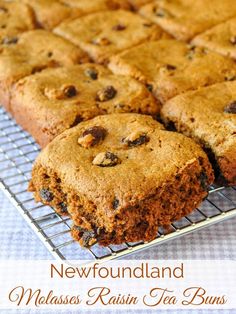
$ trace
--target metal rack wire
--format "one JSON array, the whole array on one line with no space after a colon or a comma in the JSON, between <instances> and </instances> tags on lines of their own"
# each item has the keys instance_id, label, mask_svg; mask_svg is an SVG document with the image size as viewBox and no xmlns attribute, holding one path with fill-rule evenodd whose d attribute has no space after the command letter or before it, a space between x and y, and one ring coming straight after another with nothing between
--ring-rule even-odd
<instances>
[{"instance_id":1,"label":"metal rack wire","mask_svg":"<svg viewBox=\"0 0 236 314\"><path fill-rule=\"evenodd\" d=\"M202 205L191 214L172 224L170 230L166 230L160 229L156 239L151 242L147 243L140 242L136 243L125 243L121 245L111 245L105 248L98 245L94 245L89 249L82 249L79 244L72 239L70 235L71 220L67 217L61 217L50 207L35 203L31 193L27 192L28 183L30 176L32 164L39 151L39 148L31 136L15 123L2 107L0 110L0 187L19 211L38 236L55 258L63 260L88 260L105 261L117 258L160 244L164 242L224 220L236 216L236 187L229 188L212 186L208 198L202 204Z\"/></svg>"}]
</instances>

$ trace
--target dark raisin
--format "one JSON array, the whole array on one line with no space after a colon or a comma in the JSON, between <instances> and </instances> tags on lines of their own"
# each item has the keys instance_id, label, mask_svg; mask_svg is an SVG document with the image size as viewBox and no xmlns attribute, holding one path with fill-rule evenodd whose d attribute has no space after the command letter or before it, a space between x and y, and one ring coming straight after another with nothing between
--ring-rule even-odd
<instances>
[{"instance_id":1,"label":"dark raisin","mask_svg":"<svg viewBox=\"0 0 236 314\"><path fill-rule=\"evenodd\" d=\"M186 56L189 60L193 60L195 56L198 57L202 57L208 53L208 50L206 48L193 46L194 45L190 45L189 48L188 52L187 52Z\"/></svg>"},{"instance_id":2,"label":"dark raisin","mask_svg":"<svg viewBox=\"0 0 236 314\"><path fill-rule=\"evenodd\" d=\"M139 222L137 225L138 230L139 228L140 233L144 233L147 229L149 225L148 222L144 221Z\"/></svg>"},{"instance_id":3,"label":"dark raisin","mask_svg":"<svg viewBox=\"0 0 236 314\"><path fill-rule=\"evenodd\" d=\"M117 209L119 206L119 200L115 198L112 203L112 205L113 209Z\"/></svg>"},{"instance_id":4,"label":"dark raisin","mask_svg":"<svg viewBox=\"0 0 236 314\"><path fill-rule=\"evenodd\" d=\"M68 213L67 206L64 202L60 203L59 205L61 212L61 213L66 214Z\"/></svg>"},{"instance_id":5,"label":"dark raisin","mask_svg":"<svg viewBox=\"0 0 236 314\"><path fill-rule=\"evenodd\" d=\"M234 45L236 45L236 36L232 36L230 39L230 43Z\"/></svg>"},{"instance_id":6,"label":"dark raisin","mask_svg":"<svg viewBox=\"0 0 236 314\"><path fill-rule=\"evenodd\" d=\"M18 42L18 38L16 37L6 37L2 40L2 44L9 45L16 44Z\"/></svg>"},{"instance_id":7,"label":"dark raisin","mask_svg":"<svg viewBox=\"0 0 236 314\"><path fill-rule=\"evenodd\" d=\"M115 104L114 107L118 109L123 109L125 106L125 104L121 103L117 103L119 104Z\"/></svg>"},{"instance_id":8,"label":"dark raisin","mask_svg":"<svg viewBox=\"0 0 236 314\"><path fill-rule=\"evenodd\" d=\"M112 29L116 31L121 31L126 29L126 26L121 24L118 24L114 26L113 27Z\"/></svg>"},{"instance_id":9,"label":"dark raisin","mask_svg":"<svg viewBox=\"0 0 236 314\"><path fill-rule=\"evenodd\" d=\"M93 39L92 42L91 40L92 44L102 46L106 46L111 44L111 41L108 39L104 37L102 38Z\"/></svg>"},{"instance_id":10,"label":"dark raisin","mask_svg":"<svg viewBox=\"0 0 236 314\"><path fill-rule=\"evenodd\" d=\"M165 65L166 69L171 71L172 70L176 70L176 66L169 64L167 64Z\"/></svg>"},{"instance_id":11,"label":"dark raisin","mask_svg":"<svg viewBox=\"0 0 236 314\"><path fill-rule=\"evenodd\" d=\"M176 179L176 180L180 181L181 177L178 173L175 177Z\"/></svg>"},{"instance_id":12,"label":"dark raisin","mask_svg":"<svg viewBox=\"0 0 236 314\"><path fill-rule=\"evenodd\" d=\"M4 12L4 13L8 12L8 9L4 7L0 7L0 12Z\"/></svg>"},{"instance_id":13,"label":"dark raisin","mask_svg":"<svg viewBox=\"0 0 236 314\"><path fill-rule=\"evenodd\" d=\"M190 44L189 49L187 53L187 55L186 55L189 60L192 60L195 54L195 52L196 46L192 45L191 46Z\"/></svg>"},{"instance_id":14,"label":"dark raisin","mask_svg":"<svg viewBox=\"0 0 236 314\"><path fill-rule=\"evenodd\" d=\"M150 27L154 25L151 23L144 23L143 26L146 27Z\"/></svg>"},{"instance_id":15,"label":"dark raisin","mask_svg":"<svg viewBox=\"0 0 236 314\"><path fill-rule=\"evenodd\" d=\"M70 127L74 127L75 126L84 120L83 119L80 115L77 115L74 120L72 124L71 123Z\"/></svg>"},{"instance_id":16,"label":"dark raisin","mask_svg":"<svg viewBox=\"0 0 236 314\"><path fill-rule=\"evenodd\" d=\"M203 170L200 174L199 178L200 180L201 186L204 191L208 191L208 177L207 175Z\"/></svg>"},{"instance_id":17,"label":"dark raisin","mask_svg":"<svg viewBox=\"0 0 236 314\"><path fill-rule=\"evenodd\" d=\"M160 9L155 10L155 15L159 17L161 17L161 18L166 16L166 11L164 9L158 8Z\"/></svg>"},{"instance_id":18,"label":"dark raisin","mask_svg":"<svg viewBox=\"0 0 236 314\"><path fill-rule=\"evenodd\" d=\"M47 202L49 202L53 200L53 194L47 189L41 189L40 191L40 195L43 200Z\"/></svg>"},{"instance_id":19,"label":"dark raisin","mask_svg":"<svg viewBox=\"0 0 236 314\"><path fill-rule=\"evenodd\" d=\"M98 101L102 102L107 101L112 99L116 96L117 92L115 88L112 86L108 86L104 88L97 92L96 99Z\"/></svg>"},{"instance_id":20,"label":"dark raisin","mask_svg":"<svg viewBox=\"0 0 236 314\"><path fill-rule=\"evenodd\" d=\"M92 68L88 68L87 70L86 68L85 75L87 76L93 80L97 80L98 76L98 72L94 69Z\"/></svg>"},{"instance_id":21,"label":"dark raisin","mask_svg":"<svg viewBox=\"0 0 236 314\"><path fill-rule=\"evenodd\" d=\"M50 58L53 56L53 52L48 52L47 56Z\"/></svg>"},{"instance_id":22,"label":"dark raisin","mask_svg":"<svg viewBox=\"0 0 236 314\"><path fill-rule=\"evenodd\" d=\"M149 84L146 84L147 89L151 92L153 91L153 85Z\"/></svg>"},{"instance_id":23,"label":"dark raisin","mask_svg":"<svg viewBox=\"0 0 236 314\"><path fill-rule=\"evenodd\" d=\"M201 53L206 55L207 53L208 55L209 51L207 48L201 48L201 52L200 50Z\"/></svg>"},{"instance_id":24,"label":"dark raisin","mask_svg":"<svg viewBox=\"0 0 236 314\"><path fill-rule=\"evenodd\" d=\"M230 73L225 76L225 81L234 81L236 79L236 75Z\"/></svg>"},{"instance_id":25,"label":"dark raisin","mask_svg":"<svg viewBox=\"0 0 236 314\"><path fill-rule=\"evenodd\" d=\"M115 239L116 235L116 231L114 229L111 234L111 239Z\"/></svg>"},{"instance_id":26,"label":"dark raisin","mask_svg":"<svg viewBox=\"0 0 236 314\"><path fill-rule=\"evenodd\" d=\"M97 229L96 227L96 234L100 236L102 234L105 232L104 228L102 228L98 227Z\"/></svg>"},{"instance_id":27,"label":"dark raisin","mask_svg":"<svg viewBox=\"0 0 236 314\"><path fill-rule=\"evenodd\" d=\"M137 135L137 138L133 139L134 137L135 136L129 137L129 136L126 138L121 140L129 146L127 147L133 147L141 145L145 143L149 142L150 138L145 134L141 134L143 135Z\"/></svg>"},{"instance_id":28,"label":"dark raisin","mask_svg":"<svg viewBox=\"0 0 236 314\"><path fill-rule=\"evenodd\" d=\"M189 51L195 51L196 47L195 45L189 44L188 47Z\"/></svg>"},{"instance_id":29,"label":"dark raisin","mask_svg":"<svg viewBox=\"0 0 236 314\"><path fill-rule=\"evenodd\" d=\"M82 136L78 139L78 142L81 146L86 148L91 147L98 144L99 143L103 140L105 139L107 132L103 127L98 126L94 126L94 127L89 128L83 132Z\"/></svg>"},{"instance_id":30,"label":"dark raisin","mask_svg":"<svg viewBox=\"0 0 236 314\"><path fill-rule=\"evenodd\" d=\"M85 135L91 134L94 138L97 141L94 144L98 143L99 141L104 140L105 137L107 133L106 129L102 128L104 127L98 126L94 126L90 128L86 130L85 130L82 136L87 136Z\"/></svg>"},{"instance_id":31,"label":"dark raisin","mask_svg":"<svg viewBox=\"0 0 236 314\"><path fill-rule=\"evenodd\" d=\"M169 131L176 132L177 130L174 122L172 121L168 121L166 124L166 129Z\"/></svg>"},{"instance_id":32,"label":"dark raisin","mask_svg":"<svg viewBox=\"0 0 236 314\"><path fill-rule=\"evenodd\" d=\"M187 55L187 59L189 60L193 60L194 54L193 52L189 52Z\"/></svg>"},{"instance_id":33,"label":"dark raisin","mask_svg":"<svg viewBox=\"0 0 236 314\"><path fill-rule=\"evenodd\" d=\"M149 140L149 138L145 135L140 136L137 140L136 140L132 142L129 143L129 146L136 146L141 145L148 142Z\"/></svg>"},{"instance_id":34,"label":"dark raisin","mask_svg":"<svg viewBox=\"0 0 236 314\"><path fill-rule=\"evenodd\" d=\"M64 95L68 98L71 98L76 96L77 95L77 91L75 87L76 86L70 85L66 87L65 87L64 91Z\"/></svg>"},{"instance_id":35,"label":"dark raisin","mask_svg":"<svg viewBox=\"0 0 236 314\"><path fill-rule=\"evenodd\" d=\"M106 152L104 153L100 153L94 158L93 163L95 165L102 167L112 167L116 165L121 161L119 159L114 153L110 152Z\"/></svg>"},{"instance_id":36,"label":"dark raisin","mask_svg":"<svg viewBox=\"0 0 236 314\"><path fill-rule=\"evenodd\" d=\"M91 231L85 231L82 236L83 245L86 247L91 246L91 244L93 244L95 242L96 238L96 234L94 230L89 230Z\"/></svg>"},{"instance_id":37,"label":"dark raisin","mask_svg":"<svg viewBox=\"0 0 236 314\"><path fill-rule=\"evenodd\" d=\"M229 113L236 114L236 100L232 102L225 107L224 110L225 113Z\"/></svg>"},{"instance_id":38,"label":"dark raisin","mask_svg":"<svg viewBox=\"0 0 236 314\"><path fill-rule=\"evenodd\" d=\"M97 241L100 241L104 239L106 235L105 229L100 227L98 228L96 228L96 237Z\"/></svg>"}]
</instances>

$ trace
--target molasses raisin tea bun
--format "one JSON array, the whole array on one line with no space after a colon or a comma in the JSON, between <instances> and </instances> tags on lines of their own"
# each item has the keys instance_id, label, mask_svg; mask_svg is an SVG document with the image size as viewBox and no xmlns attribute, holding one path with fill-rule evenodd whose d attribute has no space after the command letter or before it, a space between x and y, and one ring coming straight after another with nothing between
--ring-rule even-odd
<instances>
[{"instance_id":1,"label":"molasses raisin tea bun","mask_svg":"<svg viewBox=\"0 0 236 314\"><path fill-rule=\"evenodd\" d=\"M35 200L52 206L58 210L68 211L74 223L72 230L73 237L80 242L82 246L90 246L96 242L102 245L117 244L136 241L151 241L156 237L159 226L166 226L188 214L199 205L208 193L208 187L213 181L213 171L206 155L200 147L192 140L180 134L166 131L162 125L149 116L131 113L100 116L82 123L58 136L41 152L34 165L29 190L34 192Z\"/></svg>"}]
</instances>

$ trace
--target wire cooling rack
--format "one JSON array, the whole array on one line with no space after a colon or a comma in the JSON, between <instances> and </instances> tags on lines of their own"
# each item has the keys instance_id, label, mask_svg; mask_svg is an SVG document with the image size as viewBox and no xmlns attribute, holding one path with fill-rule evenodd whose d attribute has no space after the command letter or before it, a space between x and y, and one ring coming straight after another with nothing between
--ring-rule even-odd
<instances>
[{"instance_id":1,"label":"wire cooling rack","mask_svg":"<svg viewBox=\"0 0 236 314\"><path fill-rule=\"evenodd\" d=\"M208 198L202 204L202 205L191 214L172 224L168 231L160 229L155 240L148 243L139 242L135 243L125 243L121 245L111 245L108 247L102 247L96 244L89 249L84 249L70 237L71 220L67 217L62 217L56 213L51 207L35 203L31 193L27 192L27 187L31 172L32 164L39 152L39 148L31 136L15 123L2 107L0 109L0 187L19 211L54 257L61 260L88 260L105 261L121 257L162 243L193 231L227 219L236 215L236 187L231 187L227 188L223 187L216 187L212 186Z\"/></svg>"}]
</instances>

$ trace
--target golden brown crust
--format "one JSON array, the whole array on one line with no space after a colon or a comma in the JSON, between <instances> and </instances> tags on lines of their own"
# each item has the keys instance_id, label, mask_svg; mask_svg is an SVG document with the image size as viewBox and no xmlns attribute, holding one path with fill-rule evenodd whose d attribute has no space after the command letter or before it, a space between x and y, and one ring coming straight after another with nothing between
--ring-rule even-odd
<instances>
[{"instance_id":1,"label":"golden brown crust","mask_svg":"<svg viewBox=\"0 0 236 314\"><path fill-rule=\"evenodd\" d=\"M20 79L26 76L46 68L62 66L67 66L84 62L89 60L88 56L85 53L68 41L52 33L42 30L33 30L20 35L15 43L2 45L0 47L0 85L3 91L4 97L0 99L3 105L9 110L9 91L12 85Z\"/></svg>"},{"instance_id":2,"label":"golden brown crust","mask_svg":"<svg viewBox=\"0 0 236 314\"><path fill-rule=\"evenodd\" d=\"M151 2L153 1L151 0L129 0L129 3L133 6L131 7L135 10L141 9L139 8L142 7L142 6Z\"/></svg>"},{"instance_id":3,"label":"golden brown crust","mask_svg":"<svg viewBox=\"0 0 236 314\"><path fill-rule=\"evenodd\" d=\"M12 90L11 101L11 112L18 123L32 135L41 146L48 144L54 137L83 120L88 120L98 115L118 112L134 112L148 114L155 116L159 113L160 106L149 91L140 83L127 77L114 75L108 70L102 66L93 64L84 64L65 68L51 69L45 70L40 73L29 76L24 79L19 81Z\"/></svg>"},{"instance_id":4,"label":"golden brown crust","mask_svg":"<svg viewBox=\"0 0 236 314\"><path fill-rule=\"evenodd\" d=\"M21 33L36 28L36 25L33 12L30 7L24 4L15 2L9 2L1 0L0 3L0 44L10 42L14 42L16 36Z\"/></svg>"},{"instance_id":5,"label":"golden brown crust","mask_svg":"<svg viewBox=\"0 0 236 314\"><path fill-rule=\"evenodd\" d=\"M60 135L45 148L36 161L33 172L30 190L34 192L36 200L52 205L58 208L58 204L64 202L76 226L73 230L73 235L78 239L82 238L82 245L89 245L96 241L104 245L127 241L152 240L156 235L158 225L166 225L192 211L207 194L207 187L213 180L212 169L206 156L199 146L188 138L176 133L165 131L162 125L155 121L151 117L135 114L113 114L115 115L99 116L89 121L84 122ZM81 145L80 138L91 134L95 141L90 142L90 146Z\"/></svg>"},{"instance_id":6,"label":"golden brown crust","mask_svg":"<svg viewBox=\"0 0 236 314\"><path fill-rule=\"evenodd\" d=\"M188 41L198 34L236 15L236 8L234 0L212 0L208 1L204 0L158 0L141 7L140 14L161 26L165 30L177 39L181 40Z\"/></svg>"},{"instance_id":7,"label":"golden brown crust","mask_svg":"<svg viewBox=\"0 0 236 314\"><path fill-rule=\"evenodd\" d=\"M128 0L95 0L91 1L83 0L60 0L60 2L72 7L78 8L84 13L82 14L87 14L99 11L109 10L126 9L131 9L131 7Z\"/></svg>"},{"instance_id":8,"label":"golden brown crust","mask_svg":"<svg viewBox=\"0 0 236 314\"><path fill-rule=\"evenodd\" d=\"M210 29L194 38L192 42L192 43L196 45L200 45L214 51L226 56L236 59L236 18L233 18Z\"/></svg>"},{"instance_id":9,"label":"golden brown crust","mask_svg":"<svg viewBox=\"0 0 236 314\"><path fill-rule=\"evenodd\" d=\"M179 132L191 137L202 145L208 152L214 166L217 174L220 178L220 183L223 183L223 177L229 185L236 185L236 117L235 113L236 89L236 81L233 82L221 83L193 92L189 92L178 96L168 101L163 107L161 112L163 119L167 125L171 122Z\"/></svg>"},{"instance_id":10,"label":"golden brown crust","mask_svg":"<svg viewBox=\"0 0 236 314\"><path fill-rule=\"evenodd\" d=\"M94 0L90 1L86 0L23 0L24 3L26 3L32 7L39 25L44 28L51 30L59 24L64 20L74 18L91 13L108 9L111 10L115 10L121 8L126 9L130 9L130 6L126 0Z\"/></svg>"},{"instance_id":11,"label":"golden brown crust","mask_svg":"<svg viewBox=\"0 0 236 314\"><path fill-rule=\"evenodd\" d=\"M191 90L197 89L201 87L228 80L236 76L236 65L234 61L230 59L200 47L195 47L175 40L167 39L163 40L148 42L127 50L122 53L112 57L109 64L109 68L116 74L128 75L137 79L151 88L155 96L163 103L169 99L181 93Z\"/></svg>"},{"instance_id":12,"label":"golden brown crust","mask_svg":"<svg viewBox=\"0 0 236 314\"><path fill-rule=\"evenodd\" d=\"M67 18L71 18L76 17L81 15L81 11L77 9L73 9L65 5L64 4L57 0L24 0L22 1L30 6L31 6L34 11L34 12L38 25L48 30L50 30Z\"/></svg>"},{"instance_id":13,"label":"golden brown crust","mask_svg":"<svg viewBox=\"0 0 236 314\"><path fill-rule=\"evenodd\" d=\"M86 16L62 23L54 29L54 32L66 38L88 53L92 59L99 63L107 62L110 56L117 53L146 41L158 39L166 35L158 26L143 18L131 12L123 10L118 10L116 11L106 11L90 14Z\"/></svg>"}]
</instances>

